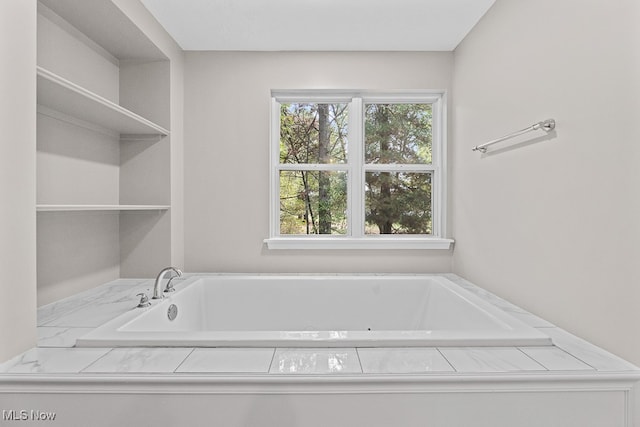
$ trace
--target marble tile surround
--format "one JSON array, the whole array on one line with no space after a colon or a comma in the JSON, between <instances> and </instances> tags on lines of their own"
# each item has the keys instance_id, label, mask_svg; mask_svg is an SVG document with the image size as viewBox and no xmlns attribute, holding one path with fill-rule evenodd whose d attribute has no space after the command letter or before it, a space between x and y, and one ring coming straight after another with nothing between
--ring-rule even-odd
<instances>
[{"instance_id":1,"label":"marble tile surround","mask_svg":"<svg viewBox=\"0 0 640 427\"><path fill-rule=\"evenodd\" d=\"M446 360L438 349L434 348L359 348L357 350L360 360L363 373L380 374L378 373L391 374L416 374L439 373L455 372L453 366Z\"/></svg>"},{"instance_id":2,"label":"marble tile surround","mask_svg":"<svg viewBox=\"0 0 640 427\"><path fill-rule=\"evenodd\" d=\"M490 372L496 373L504 372L542 371L546 370L543 366L518 349L511 347L477 347L475 348L443 348L439 349L445 358L455 367L456 371L469 373Z\"/></svg>"},{"instance_id":3,"label":"marble tile surround","mask_svg":"<svg viewBox=\"0 0 640 427\"><path fill-rule=\"evenodd\" d=\"M325 375L348 374L358 374L362 372L356 349L352 348L339 348L321 349L307 348L299 349L277 348L269 372L276 374L302 374Z\"/></svg>"},{"instance_id":4,"label":"marble tile surround","mask_svg":"<svg viewBox=\"0 0 640 427\"><path fill-rule=\"evenodd\" d=\"M147 280L119 279L99 287L48 305L38 309L38 326L65 327L89 327L94 328L99 326L136 306L138 300L136 295L142 292L152 294L153 280Z\"/></svg>"},{"instance_id":5,"label":"marble tile surround","mask_svg":"<svg viewBox=\"0 0 640 427\"><path fill-rule=\"evenodd\" d=\"M594 370L593 367L581 361L558 347L552 346L554 347L523 347L518 349L550 371L584 371Z\"/></svg>"},{"instance_id":6,"label":"marble tile surround","mask_svg":"<svg viewBox=\"0 0 640 427\"><path fill-rule=\"evenodd\" d=\"M7 373L53 374L66 373L77 373L110 351L110 349L98 348L35 348L28 351L14 359L0 366L0 370Z\"/></svg>"},{"instance_id":7,"label":"marble tile surround","mask_svg":"<svg viewBox=\"0 0 640 427\"><path fill-rule=\"evenodd\" d=\"M87 373L171 373L192 353L193 349L189 348L114 348L80 372Z\"/></svg>"},{"instance_id":8,"label":"marble tile surround","mask_svg":"<svg viewBox=\"0 0 640 427\"><path fill-rule=\"evenodd\" d=\"M66 374L89 375L112 374L235 375L418 375L504 375L523 373L541 375L572 372L596 376L601 372L640 372L635 366L589 343L574 336L453 274L444 274L447 278L552 337L555 345L548 347L509 347L489 348L485 347L399 348L313 348L309 349L267 348L73 348L73 344L78 337L135 306L137 292L151 292L153 281L124 279L113 281L94 289L43 307L38 310L38 347L0 365L0 382L3 374Z\"/></svg>"},{"instance_id":9,"label":"marble tile surround","mask_svg":"<svg viewBox=\"0 0 640 427\"><path fill-rule=\"evenodd\" d=\"M44 326L37 328L38 340L38 347L42 348L46 347L63 348L70 348L75 346L76 339L93 330L93 328L75 327L50 327Z\"/></svg>"},{"instance_id":10,"label":"marble tile surround","mask_svg":"<svg viewBox=\"0 0 640 427\"><path fill-rule=\"evenodd\" d=\"M268 373L274 356L275 349L271 348L245 348L241 349L231 348L196 348L181 364L176 370L176 372L187 373L234 373L243 374Z\"/></svg>"}]
</instances>

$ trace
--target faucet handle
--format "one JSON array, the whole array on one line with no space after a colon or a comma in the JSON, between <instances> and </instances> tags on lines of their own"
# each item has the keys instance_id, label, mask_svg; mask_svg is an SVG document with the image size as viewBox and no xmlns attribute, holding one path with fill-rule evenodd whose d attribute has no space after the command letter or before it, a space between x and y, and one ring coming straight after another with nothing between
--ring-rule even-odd
<instances>
[{"instance_id":1,"label":"faucet handle","mask_svg":"<svg viewBox=\"0 0 640 427\"><path fill-rule=\"evenodd\" d=\"M140 297L140 301L138 305L137 306L138 308L142 308L147 307L151 305L151 303L148 297L145 293L140 293L136 295Z\"/></svg>"},{"instance_id":2,"label":"faucet handle","mask_svg":"<svg viewBox=\"0 0 640 427\"><path fill-rule=\"evenodd\" d=\"M176 274L171 276L170 277L167 283L163 292L168 293L175 292L176 290L174 286L173 281L175 279L182 279L182 271L179 269L174 268L173 270L174 270Z\"/></svg>"},{"instance_id":3,"label":"faucet handle","mask_svg":"<svg viewBox=\"0 0 640 427\"><path fill-rule=\"evenodd\" d=\"M172 276L168 281L163 292L166 293L176 292L174 291L176 290L172 282L174 278L178 277L180 276Z\"/></svg>"}]
</instances>

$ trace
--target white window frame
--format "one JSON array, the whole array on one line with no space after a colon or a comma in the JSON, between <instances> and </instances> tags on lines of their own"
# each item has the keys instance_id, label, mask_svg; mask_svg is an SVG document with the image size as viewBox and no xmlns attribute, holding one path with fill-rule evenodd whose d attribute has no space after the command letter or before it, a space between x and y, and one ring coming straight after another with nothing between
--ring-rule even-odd
<instances>
[{"instance_id":1,"label":"white window frame","mask_svg":"<svg viewBox=\"0 0 640 427\"><path fill-rule=\"evenodd\" d=\"M270 161L270 237L264 240L269 249L434 249L445 250L450 248L454 240L446 238L446 128L446 91L408 91L386 92L361 91L295 90L273 90L271 94ZM280 235L280 172L284 170L322 170L347 172L347 235ZM401 172L430 172L432 181L432 235L364 235L365 207L363 198L365 173L370 171ZM345 164L280 164L280 104L293 102L308 103L350 103L349 112L348 156ZM432 105L433 134L432 143L432 164L365 164L363 151L364 145L364 105L372 103L427 103Z\"/></svg>"}]
</instances>

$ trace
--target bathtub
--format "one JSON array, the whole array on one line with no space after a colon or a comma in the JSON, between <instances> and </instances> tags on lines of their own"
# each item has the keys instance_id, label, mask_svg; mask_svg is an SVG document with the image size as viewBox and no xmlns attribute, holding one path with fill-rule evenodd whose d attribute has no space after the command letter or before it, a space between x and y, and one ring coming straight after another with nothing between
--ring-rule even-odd
<instances>
[{"instance_id":1,"label":"bathtub","mask_svg":"<svg viewBox=\"0 0 640 427\"><path fill-rule=\"evenodd\" d=\"M181 284L178 291L146 308L135 308L78 339L77 347L130 347L150 346L183 347L351 347L458 346L528 346L551 345L550 338L442 276L432 275L334 275L330 276L284 275L213 275L191 277ZM173 320L168 319L170 311L176 314Z\"/></svg>"}]
</instances>

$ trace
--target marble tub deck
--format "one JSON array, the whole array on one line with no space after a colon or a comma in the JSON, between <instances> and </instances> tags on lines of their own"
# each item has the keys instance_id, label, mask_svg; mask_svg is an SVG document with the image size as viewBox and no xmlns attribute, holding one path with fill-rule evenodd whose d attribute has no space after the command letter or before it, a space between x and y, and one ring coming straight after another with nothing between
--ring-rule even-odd
<instances>
[{"instance_id":1,"label":"marble tub deck","mask_svg":"<svg viewBox=\"0 0 640 427\"><path fill-rule=\"evenodd\" d=\"M458 379L483 377L498 380L517 376L545 380L561 376L595 381L609 379L613 376L623 379L640 379L640 370L633 365L525 311L453 274L446 273L446 277L551 337L555 345L546 347L471 347L407 348L105 348L74 348L75 339L136 306L139 292L151 293L153 280L120 279L66 299L41 307L38 311L38 346L0 365L0 384L4 380L19 381L22 375L26 380L36 374L40 379L70 377L81 381L83 377L95 381L97 376L125 378L136 374L191 378L227 376L273 378L298 376L326 378L340 376L379 378L386 375L396 378L440 378Z\"/></svg>"}]
</instances>

